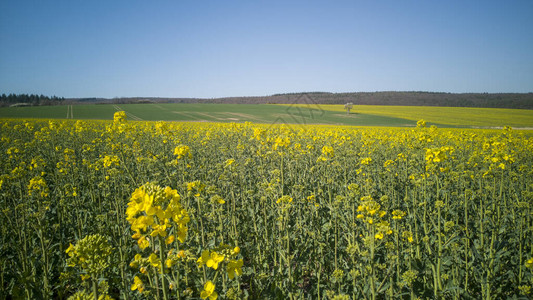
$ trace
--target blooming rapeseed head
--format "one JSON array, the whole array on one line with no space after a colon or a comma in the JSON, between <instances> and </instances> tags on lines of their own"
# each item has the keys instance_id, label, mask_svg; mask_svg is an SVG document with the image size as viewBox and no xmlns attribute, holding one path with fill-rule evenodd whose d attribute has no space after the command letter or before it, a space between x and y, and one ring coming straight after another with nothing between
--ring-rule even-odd
<instances>
[{"instance_id":1,"label":"blooming rapeseed head","mask_svg":"<svg viewBox=\"0 0 533 300\"><path fill-rule=\"evenodd\" d=\"M211 300L216 300L218 296L217 292L213 289L215 289L215 285L211 281L207 281L204 285L204 289L201 292L201 298L204 299L208 298Z\"/></svg>"}]
</instances>

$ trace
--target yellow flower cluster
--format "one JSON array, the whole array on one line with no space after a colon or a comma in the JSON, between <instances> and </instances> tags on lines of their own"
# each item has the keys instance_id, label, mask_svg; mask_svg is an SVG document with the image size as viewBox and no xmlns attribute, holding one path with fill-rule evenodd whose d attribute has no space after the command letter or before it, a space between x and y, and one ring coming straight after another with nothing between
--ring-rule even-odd
<instances>
[{"instance_id":1,"label":"yellow flower cluster","mask_svg":"<svg viewBox=\"0 0 533 300\"><path fill-rule=\"evenodd\" d=\"M180 145L174 148L174 155L178 156L177 157L177 159L182 159L183 157L187 157L190 159L192 158L192 154L190 150L190 147L185 145Z\"/></svg>"},{"instance_id":2,"label":"yellow flower cluster","mask_svg":"<svg viewBox=\"0 0 533 300\"><path fill-rule=\"evenodd\" d=\"M19 154L20 152L21 151L17 148L15 147L11 147L7 149L6 152L9 156L10 161L11 160L15 158L15 156Z\"/></svg>"},{"instance_id":3,"label":"yellow flower cluster","mask_svg":"<svg viewBox=\"0 0 533 300\"><path fill-rule=\"evenodd\" d=\"M145 287L145 286L141 279L137 276L134 277L134 282L131 287L131 289L132 291L137 290L141 293L144 291Z\"/></svg>"},{"instance_id":4,"label":"yellow flower cluster","mask_svg":"<svg viewBox=\"0 0 533 300\"><path fill-rule=\"evenodd\" d=\"M43 198L48 196L49 194L49 190L47 185L45 181L42 177L38 176L31 179L28 185L28 195L30 196L35 195L39 196Z\"/></svg>"},{"instance_id":5,"label":"yellow flower cluster","mask_svg":"<svg viewBox=\"0 0 533 300\"><path fill-rule=\"evenodd\" d=\"M215 284L211 281L207 281L204 285L204 287L200 295L202 299L204 299L208 298L211 300L216 300L218 296L217 292L215 290Z\"/></svg>"},{"instance_id":6,"label":"yellow flower cluster","mask_svg":"<svg viewBox=\"0 0 533 300\"><path fill-rule=\"evenodd\" d=\"M326 161L334 157L334 151L333 147L329 146L323 146L321 152L322 154L318 157L317 162L324 161Z\"/></svg>"},{"instance_id":7,"label":"yellow flower cluster","mask_svg":"<svg viewBox=\"0 0 533 300\"><path fill-rule=\"evenodd\" d=\"M387 235L393 234L390 228L390 224L386 221L381 219L388 213L381 209L381 205L375 201L369 196L361 197L362 204L358 206L357 210L358 214L356 218L364 220L364 222L369 224L374 227L377 231L374 236L377 239L383 239Z\"/></svg>"},{"instance_id":8,"label":"yellow flower cluster","mask_svg":"<svg viewBox=\"0 0 533 300\"><path fill-rule=\"evenodd\" d=\"M188 182L187 185L187 191L190 192L200 193L201 192L205 189L206 186L201 181L197 180L196 181Z\"/></svg>"},{"instance_id":9,"label":"yellow flower cluster","mask_svg":"<svg viewBox=\"0 0 533 300\"><path fill-rule=\"evenodd\" d=\"M368 157L367 158L363 158L361 161L361 165L368 165L372 162L372 158Z\"/></svg>"},{"instance_id":10,"label":"yellow flower cluster","mask_svg":"<svg viewBox=\"0 0 533 300\"><path fill-rule=\"evenodd\" d=\"M406 212L399 210L394 210L392 213L392 219L394 220L398 220L405 216L406 214Z\"/></svg>"},{"instance_id":11,"label":"yellow flower cluster","mask_svg":"<svg viewBox=\"0 0 533 300\"><path fill-rule=\"evenodd\" d=\"M176 249L170 249L167 254L167 258L165 261L165 265L167 268L171 268L179 261L177 260L185 261L192 260L196 260L193 256L189 251L181 250L177 251Z\"/></svg>"},{"instance_id":12,"label":"yellow flower cluster","mask_svg":"<svg viewBox=\"0 0 533 300\"><path fill-rule=\"evenodd\" d=\"M385 235L388 235L392 234L392 230L391 230L389 222L383 220L376 224L377 233L375 234L375 238L378 239L383 239Z\"/></svg>"},{"instance_id":13,"label":"yellow flower cluster","mask_svg":"<svg viewBox=\"0 0 533 300\"><path fill-rule=\"evenodd\" d=\"M234 279L235 275L240 276L242 275L243 260L241 259L237 260L230 260L227 266L227 272L230 279Z\"/></svg>"},{"instance_id":14,"label":"yellow flower cluster","mask_svg":"<svg viewBox=\"0 0 533 300\"><path fill-rule=\"evenodd\" d=\"M426 149L425 159L428 164L441 162L447 159L450 155L454 153L454 148L447 146L445 146L440 148Z\"/></svg>"},{"instance_id":15,"label":"yellow flower cluster","mask_svg":"<svg viewBox=\"0 0 533 300\"><path fill-rule=\"evenodd\" d=\"M189 214L182 206L180 200L181 198L177 191L168 187L163 188L152 183L148 183L136 189L132 195L126 211L127 219L131 225L131 229L136 233L132 237L138 240L138 245L142 250L151 245L148 236L155 237L160 236L165 238L173 226L174 231L179 241L184 243L188 229L187 224L190 220ZM170 236L167 241L173 242L173 236Z\"/></svg>"},{"instance_id":16,"label":"yellow flower cluster","mask_svg":"<svg viewBox=\"0 0 533 300\"><path fill-rule=\"evenodd\" d=\"M412 243L414 241L412 232L410 231L403 231L402 234L402 238L410 243Z\"/></svg>"},{"instance_id":17,"label":"yellow flower cluster","mask_svg":"<svg viewBox=\"0 0 533 300\"><path fill-rule=\"evenodd\" d=\"M495 141L487 141L483 146L483 150L488 153L484 156L484 160L490 163L489 167L489 171L483 174L484 177L489 174L493 170L498 168L504 170L509 166L514 163L516 159L514 155L509 151L507 142Z\"/></svg>"},{"instance_id":18,"label":"yellow flower cluster","mask_svg":"<svg viewBox=\"0 0 533 300\"><path fill-rule=\"evenodd\" d=\"M319 207L321 205L317 203L316 195L314 194L309 195L311 196L306 197L307 202L314 205L315 207Z\"/></svg>"},{"instance_id":19,"label":"yellow flower cluster","mask_svg":"<svg viewBox=\"0 0 533 300\"><path fill-rule=\"evenodd\" d=\"M238 247L231 248L228 244L222 244L213 250L203 250L200 258L198 258L197 263L199 267L205 266L212 269L217 270L219 266L219 263L226 263L228 276L230 279L234 279L235 275L240 276L242 275L243 259L234 259L240 252L240 248Z\"/></svg>"},{"instance_id":20,"label":"yellow flower cluster","mask_svg":"<svg viewBox=\"0 0 533 300\"><path fill-rule=\"evenodd\" d=\"M148 257L144 258L140 254L136 254L133 261L130 263L130 267L135 268L139 268L139 270L142 274L146 274L148 271L148 267L152 267L157 269L161 267L162 263L160 258L155 253L151 253Z\"/></svg>"},{"instance_id":21,"label":"yellow flower cluster","mask_svg":"<svg viewBox=\"0 0 533 300\"><path fill-rule=\"evenodd\" d=\"M386 214L386 212L381 210L380 211L381 205L375 201L369 196L361 197L362 204L358 206L357 211L359 213L356 217L359 219L364 219L364 221L370 224L374 224L376 218L378 219L384 217Z\"/></svg>"},{"instance_id":22,"label":"yellow flower cluster","mask_svg":"<svg viewBox=\"0 0 533 300\"><path fill-rule=\"evenodd\" d=\"M126 122L126 112L124 111L118 111L114 113L113 119L114 123L122 123Z\"/></svg>"},{"instance_id":23,"label":"yellow flower cluster","mask_svg":"<svg viewBox=\"0 0 533 300\"><path fill-rule=\"evenodd\" d=\"M266 130L262 128L255 128L253 132L253 138L251 139L257 139L255 140L261 141L265 138L266 134Z\"/></svg>"},{"instance_id":24,"label":"yellow flower cluster","mask_svg":"<svg viewBox=\"0 0 533 300\"><path fill-rule=\"evenodd\" d=\"M111 134L119 133L120 134L131 130L133 127L127 123L127 115L125 111L118 111L114 113L113 118L113 123L111 126L107 126L107 132Z\"/></svg>"},{"instance_id":25,"label":"yellow flower cluster","mask_svg":"<svg viewBox=\"0 0 533 300\"><path fill-rule=\"evenodd\" d=\"M278 136L275 140L274 144L273 145L273 150L278 150L278 148L284 148L288 147L291 143L291 141L289 137L285 136Z\"/></svg>"},{"instance_id":26,"label":"yellow flower cluster","mask_svg":"<svg viewBox=\"0 0 533 300\"><path fill-rule=\"evenodd\" d=\"M90 235L80 240L74 245L71 244L66 251L69 257L67 260L67 265L71 267L78 266L86 273L82 275L82 279L94 278L97 279L100 274L109 266L109 258L113 249L106 238L98 233L94 235Z\"/></svg>"},{"instance_id":27,"label":"yellow flower cluster","mask_svg":"<svg viewBox=\"0 0 533 300\"><path fill-rule=\"evenodd\" d=\"M202 253L201 257L199 258L197 262L199 266L200 267L204 265L205 265L209 268L213 268L215 270L219 269L218 268L218 264L224 260L224 255L220 254L215 251L204 250Z\"/></svg>"},{"instance_id":28,"label":"yellow flower cluster","mask_svg":"<svg viewBox=\"0 0 533 300\"><path fill-rule=\"evenodd\" d=\"M114 155L105 155L103 158L103 164L104 168L109 168L113 166L118 166L120 165L118 156Z\"/></svg>"},{"instance_id":29,"label":"yellow flower cluster","mask_svg":"<svg viewBox=\"0 0 533 300\"><path fill-rule=\"evenodd\" d=\"M276 203L279 204L288 204L292 203L293 199L293 198L287 195L282 196L281 198L277 199Z\"/></svg>"}]
</instances>

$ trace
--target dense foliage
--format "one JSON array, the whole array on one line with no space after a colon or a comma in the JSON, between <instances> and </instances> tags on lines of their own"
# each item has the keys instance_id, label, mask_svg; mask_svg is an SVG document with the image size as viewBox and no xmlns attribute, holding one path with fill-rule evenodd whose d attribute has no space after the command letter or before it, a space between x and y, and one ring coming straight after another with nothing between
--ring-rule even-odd
<instances>
[{"instance_id":1,"label":"dense foliage","mask_svg":"<svg viewBox=\"0 0 533 300\"><path fill-rule=\"evenodd\" d=\"M12 93L7 95L5 94L0 95L0 106L19 105L25 104L28 105L54 105L61 104L65 99L61 97L53 96L51 97L43 95L29 94L14 94Z\"/></svg>"},{"instance_id":2,"label":"dense foliage","mask_svg":"<svg viewBox=\"0 0 533 300\"><path fill-rule=\"evenodd\" d=\"M344 104L352 102L356 105L419 106L452 107L504 108L521 109L533 109L533 93L446 93L413 91L407 92L390 91L386 92L359 92L343 93L311 92L276 94L269 96L253 96L200 99L196 98L167 98L149 97L115 98L111 99L97 98L68 99L74 101L100 103L116 103L120 104L131 103L196 103L249 104Z\"/></svg>"},{"instance_id":3,"label":"dense foliage","mask_svg":"<svg viewBox=\"0 0 533 300\"><path fill-rule=\"evenodd\" d=\"M68 298L175 299L179 298L266 299L418 299L497 299L530 297L533 280L533 137L530 132L511 130L446 130L425 127L424 121L415 129L312 126L302 127L204 123L127 122L124 113L116 113L114 121L40 121L6 120L1 121L0 213L0 294L3 298L62 299Z\"/></svg>"}]
</instances>

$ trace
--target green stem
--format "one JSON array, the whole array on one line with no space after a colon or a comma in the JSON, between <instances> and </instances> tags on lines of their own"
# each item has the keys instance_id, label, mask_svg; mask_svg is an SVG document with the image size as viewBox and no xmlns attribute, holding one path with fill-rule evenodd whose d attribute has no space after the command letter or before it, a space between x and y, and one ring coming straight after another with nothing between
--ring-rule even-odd
<instances>
[{"instance_id":1,"label":"green stem","mask_svg":"<svg viewBox=\"0 0 533 300\"><path fill-rule=\"evenodd\" d=\"M374 267L375 238L375 233L374 226L372 226L371 229L371 235L370 256L370 261L371 273L370 277L371 289L371 299L374 300L376 299L375 278L374 277L375 272Z\"/></svg>"},{"instance_id":2,"label":"green stem","mask_svg":"<svg viewBox=\"0 0 533 300\"><path fill-rule=\"evenodd\" d=\"M167 286L164 273L164 266L165 262L164 257L164 250L165 252L164 245L164 241L162 237L159 237L159 244L160 248L159 250L160 268L161 286L163 293L163 298L164 300L168 300Z\"/></svg>"},{"instance_id":3,"label":"green stem","mask_svg":"<svg viewBox=\"0 0 533 300\"><path fill-rule=\"evenodd\" d=\"M93 298L96 300L98 300L98 295L97 280L94 278L92 278L92 284L93 294Z\"/></svg>"}]
</instances>

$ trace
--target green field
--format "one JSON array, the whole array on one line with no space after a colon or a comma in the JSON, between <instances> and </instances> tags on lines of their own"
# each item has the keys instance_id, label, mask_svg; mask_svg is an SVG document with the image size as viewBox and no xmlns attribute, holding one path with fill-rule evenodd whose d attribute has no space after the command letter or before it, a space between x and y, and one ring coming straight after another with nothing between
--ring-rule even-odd
<instances>
[{"instance_id":1,"label":"green field","mask_svg":"<svg viewBox=\"0 0 533 300\"><path fill-rule=\"evenodd\" d=\"M150 120L208 122L242 122L292 124L320 124L343 125L376 126L416 126L416 121L400 118L362 114L347 115L341 112L323 110L318 106L311 107L271 105L267 104L122 104L118 105L110 104L108 105L73 105L41 107L13 107L0 109L0 118L49 118L98 119L112 119L115 112L121 110L126 111L129 120Z\"/></svg>"},{"instance_id":2,"label":"green field","mask_svg":"<svg viewBox=\"0 0 533 300\"><path fill-rule=\"evenodd\" d=\"M129 120L153 120L199 122L243 122L289 124L319 124L365 126L415 126L417 120L423 119L427 121L429 125L436 125L440 127L495 127L510 126L520 128L533 127L533 110L444 107L384 106L356 105L349 116L345 113L343 105L318 105L314 104L286 105L257 104L106 104L104 105L76 105L0 108L0 118L43 118L66 119L112 119L114 112L121 110L126 111Z\"/></svg>"}]
</instances>

